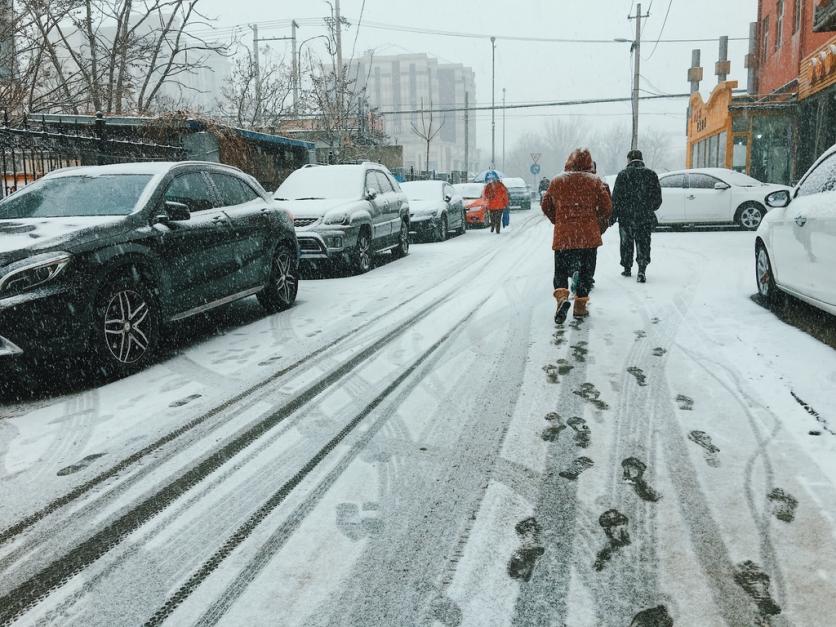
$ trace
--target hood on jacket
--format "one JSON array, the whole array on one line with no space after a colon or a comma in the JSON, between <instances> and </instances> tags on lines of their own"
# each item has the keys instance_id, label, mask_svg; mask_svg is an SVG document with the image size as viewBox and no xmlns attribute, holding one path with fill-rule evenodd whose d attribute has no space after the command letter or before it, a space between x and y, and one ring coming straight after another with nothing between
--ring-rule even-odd
<instances>
[{"instance_id":1,"label":"hood on jacket","mask_svg":"<svg viewBox=\"0 0 836 627\"><path fill-rule=\"evenodd\" d=\"M565 165L565 171L570 172L591 172L593 168L593 160L590 151L584 148L579 148L571 153Z\"/></svg>"},{"instance_id":2,"label":"hood on jacket","mask_svg":"<svg viewBox=\"0 0 836 627\"><path fill-rule=\"evenodd\" d=\"M647 167L646 166L643 160L639 160L637 159L629 162L628 161L627 167L640 168L642 168Z\"/></svg>"}]
</instances>

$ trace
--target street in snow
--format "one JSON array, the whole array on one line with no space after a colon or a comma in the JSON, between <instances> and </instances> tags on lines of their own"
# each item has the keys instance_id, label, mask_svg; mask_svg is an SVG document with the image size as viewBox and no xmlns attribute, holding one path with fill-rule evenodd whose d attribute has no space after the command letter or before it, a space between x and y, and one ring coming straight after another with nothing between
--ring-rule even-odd
<instances>
[{"instance_id":1,"label":"street in snow","mask_svg":"<svg viewBox=\"0 0 836 627\"><path fill-rule=\"evenodd\" d=\"M536 209L512 215L511 229L498 236L476 229L447 242L413 247L409 256L357 277L302 281L295 307L267 317L251 297L183 326L154 366L109 385L68 375L18 403L8 389L0 410L0 625L216 624L351 625L825 625L836 612L836 355L829 345L781 319L754 300L754 233L732 231L656 232L647 285L619 276L617 231L610 229L601 250L588 319L556 327L553 320L551 226ZM822 337L834 319L810 316L803 324Z\"/></svg>"}]
</instances>

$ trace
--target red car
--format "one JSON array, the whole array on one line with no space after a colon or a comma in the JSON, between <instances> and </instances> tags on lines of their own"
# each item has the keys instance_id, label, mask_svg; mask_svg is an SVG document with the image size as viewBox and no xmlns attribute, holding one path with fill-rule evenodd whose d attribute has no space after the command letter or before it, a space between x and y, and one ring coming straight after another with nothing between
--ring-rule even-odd
<instances>
[{"instance_id":1,"label":"red car","mask_svg":"<svg viewBox=\"0 0 836 627\"><path fill-rule=\"evenodd\" d=\"M490 216L486 206L486 201L482 196L485 185L484 183L461 183L453 186L463 199L466 210L466 221L468 225L472 227L477 226L488 227L490 224Z\"/></svg>"}]
</instances>

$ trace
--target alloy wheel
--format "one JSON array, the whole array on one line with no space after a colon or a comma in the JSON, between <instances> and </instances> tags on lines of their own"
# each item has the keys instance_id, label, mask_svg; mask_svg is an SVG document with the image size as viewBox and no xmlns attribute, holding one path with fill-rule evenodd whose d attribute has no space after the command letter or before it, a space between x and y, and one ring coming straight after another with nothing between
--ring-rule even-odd
<instances>
[{"instance_id":1,"label":"alloy wheel","mask_svg":"<svg viewBox=\"0 0 836 627\"><path fill-rule=\"evenodd\" d=\"M283 251L274 257L274 275L277 292L281 301L284 306L289 306L294 301L294 297L297 287L298 280L294 274L290 257L287 252Z\"/></svg>"},{"instance_id":2,"label":"alloy wheel","mask_svg":"<svg viewBox=\"0 0 836 627\"><path fill-rule=\"evenodd\" d=\"M370 247L371 247L370 240L367 234L363 233L359 237L357 245L357 260L359 269L363 272L365 272L369 270L371 266L371 262Z\"/></svg>"},{"instance_id":3,"label":"alloy wheel","mask_svg":"<svg viewBox=\"0 0 836 627\"><path fill-rule=\"evenodd\" d=\"M766 298L770 298L771 284L772 278L771 267L768 255L765 248L761 247L758 251L756 264L758 288L761 297Z\"/></svg>"},{"instance_id":4,"label":"alloy wheel","mask_svg":"<svg viewBox=\"0 0 836 627\"><path fill-rule=\"evenodd\" d=\"M748 206L743 209L740 216L740 221L743 227L749 230L756 230L762 221L762 212L758 207L752 206Z\"/></svg>"},{"instance_id":5,"label":"alloy wheel","mask_svg":"<svg viewBox=\"0 0 836 627\"><path fill-rule=\"evenodd\" d=\"M409 230L407 224L404 222L402 222L400 233L400 255L407 255L409 251L410 242L409 241Z\"/></svg>"},{"instance_id":6,"label":"alloy wheel","mask_svg":"<svg viewBox=\"0 0 836 627\"><path fill-rule=\"evenodd\" d=\"M113 295L106 308L104 319L104 330L107 346L112 356L121 364L132 364L141 359L147 351L150 343L149 335L151 322L149 305L139 293L133 290L125 289Z\"/></svg>"}]
</instances>

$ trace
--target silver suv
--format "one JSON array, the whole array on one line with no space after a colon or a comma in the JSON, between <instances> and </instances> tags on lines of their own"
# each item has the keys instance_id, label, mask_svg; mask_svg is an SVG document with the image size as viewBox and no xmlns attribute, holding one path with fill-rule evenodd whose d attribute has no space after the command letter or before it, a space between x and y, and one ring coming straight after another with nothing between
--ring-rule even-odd
<instances>
[{"instance_id":1,"label":"silver suv","mask_svg":"<svg viewBox=\"0 0 836 627\"><path fill-rule=\"evenodd\" d=\"M293 215L301 261L307 261L345 264L359 274L371 269L373 254L391 250L398 257L407 255L409 248L409 206L407 197L386 167L375 163L365 163L356 165L306 166L292 173L276 191L274 197L278 204Z\"/></svg>"}]
</instances>

